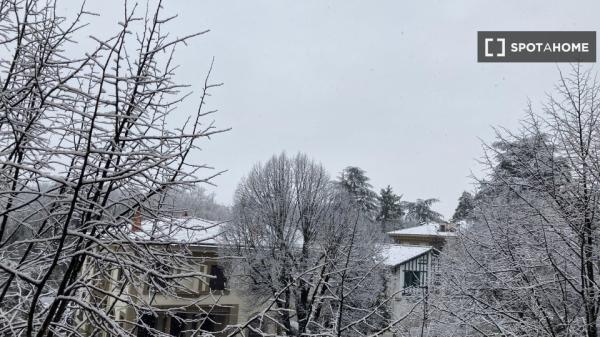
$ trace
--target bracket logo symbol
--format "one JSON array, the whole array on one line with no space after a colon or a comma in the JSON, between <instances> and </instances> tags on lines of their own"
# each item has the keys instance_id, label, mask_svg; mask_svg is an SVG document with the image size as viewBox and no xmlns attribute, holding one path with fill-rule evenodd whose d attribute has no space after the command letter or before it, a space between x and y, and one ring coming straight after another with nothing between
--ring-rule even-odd
<instances>
[{"instance_id":1,"label":"bracket logo symbol","mask_svg":"<svg viewBox=\"0 0 600 337\"><path fill-rule=\"evenodd\" d=\"M485 38L484 42L485 44L485 57L505 57L506 55L505 51L506 43L506 39L504 38L495 38L497 39L491 38ZM500 43L501 47L501 52L495 54L489 51L489 44L494 41L494 40Z\"/></svg>"}]
</instances>

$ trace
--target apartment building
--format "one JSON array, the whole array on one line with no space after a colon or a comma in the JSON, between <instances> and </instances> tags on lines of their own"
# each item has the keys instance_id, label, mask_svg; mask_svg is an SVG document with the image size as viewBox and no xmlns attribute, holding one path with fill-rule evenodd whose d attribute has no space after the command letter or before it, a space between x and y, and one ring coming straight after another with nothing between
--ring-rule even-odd
<instances>
[{"instance_id":1,"label":"apartment building","mask_svg":"<svg viewBox=\"0 0 600 337\"><path fill-rule=\"evenodd\" d=\"M140 285L128 284L125 292L130 296L134 296L141 301L146 301L159 310L142 314L138 321L139 328L127 323L121 323L136 333L138 337L151 336L150 331L159 331L175 336L187 337L192 335L183 331L191 331L201 328L205 331L220 332L227 326L247 321L249 316L257 311L255 303L249 304L238 290L228 286L229 281L219 258L219 238L223 230L223 224L206 220L184 217L173 220L169 223L164 222L142 221L138 214L134 219L131 234L132 240L147 240L151 236L153 240L167 238L171 241L185 244L185 248L191 253L190 260L194 260L193 265L197 267L197 271L212 276L206 278L192 277L181 280L182 288L173 296L166 296L157 291L152 291L147 283ZM106 302L106 306L112 307L111 314L121 322L133 322L138 315L133 307L123 302ZM118 292L117 286L106 281L103 286L106 291ZM120 280L122 276L119 269L111 271L111 279ZM225 336L225 333L216 333L215 336ZM246 332L245 336L252 336L251 332Z\"/></svg>"},{"instance_id":2,"label":"apartment building","mask_svg":"<svg viewBox=\"0 0 600 337\"><path fill-rule=\"evenodd\" d=\"M393 242L384 251L385 263L390 266L390 272L391 276L388 282L388 296L394 297L391 304L393 318L398 319L411 310L415 302L423 298L430 289L436 277L440 277L439 272L439 254L449 242L456 239L459 224L440 222L438 223L427 223L419 226L393 231L387 233Z\"/></svg>"},{"instance_id":3,"label":"apartment building","mask_svg":"<svg viewBox=\"0 0 600 337\"><path fill-rule=\"evenodd\" d=\"M241 291L231 286L219 257L220 238L225 230L223 225L215 222L182 216L169 223L163 222L141 221L139 214L134 221L131 235L137 240L144 240L150 237L166 237L177 242L185 243L193 258L199 260L198 271L213 276L206 279L190 278L183 291L174 296L167 296L152 292L147 286L128 285L128 292L144 299L152 297L152 305L162 310L142 315L138 323L149 328L133 327L139 337L150 336L149 330L154 329L175 336L187 336L181 332L199 329L217 332L227 326L244 323L260 309L258 303L250 303ZM385 245L382 252L384 263L391 270L387 288L388 296L394 297L390 304L394 318L404 314L411 300L423 294L436 270L437 255L447 241L456 236L456 225L442 223L424 225L387 233L394 243ZM136 320L137 314L133 308L123 303L106 303L114 307L113 312L116 318L123 322ZM115 269L113 279L119 279L119 271ZM116 291L110 284L106 284L107 290ZM252 331L245 331L245 336L253 336Z\"/></svg>"}]
</instances>

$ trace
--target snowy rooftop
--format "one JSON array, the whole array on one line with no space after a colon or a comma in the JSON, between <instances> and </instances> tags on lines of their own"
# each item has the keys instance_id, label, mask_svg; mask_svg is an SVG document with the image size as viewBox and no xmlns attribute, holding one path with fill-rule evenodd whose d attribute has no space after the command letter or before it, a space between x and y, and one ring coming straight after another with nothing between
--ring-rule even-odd
<instances>
[{"instance_id":1,"label":"snowy rooftop","mask_svg":"<svg viewBox=\"0 0 600 337\"><path fill-rule=\"evenodd\" d=\"M405 262L422 254L432 249L432 247L428 246L394 245L386 245L383 250L382 253L384 260L384 264L391 266L395 266Z\"/></svg>"},{"instance_id":2,"label":"snowy rooftop","mask_svg":"<svg viewBox=\"0 0 600 337\"><path fill-rule=\"evenodd\" d=\"M428 223L423 225L404 229L388 232L388 235L405 235L426 236L456 236L456 232L450 231L440 231L440 223Z\"/></svg>"},{"instance_id":3,"label":"snowy rooftop","mask_svg":"<svg viewBox=\"0 0 600 337\"><path fill-rule=\"evenodd\" d=\"M158 241L171 241L179 243L206 244L217 244L219 237L223 234L224 230L223 223L196 218L177 218L167 221L156 221L146 220L141 222L141 229L130 232L136 237L140 239L152 239Z\"/></svg>"}]
</instances>

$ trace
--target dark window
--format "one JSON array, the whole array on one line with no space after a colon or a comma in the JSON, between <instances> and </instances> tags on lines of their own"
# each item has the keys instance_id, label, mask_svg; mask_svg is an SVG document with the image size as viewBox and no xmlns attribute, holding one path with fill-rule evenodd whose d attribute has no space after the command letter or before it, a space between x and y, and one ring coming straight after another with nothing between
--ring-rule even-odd
<instances>
[{"instance_id":1,"label":"dark window","mask_svg":"<svg viewBox=\"0 0 600 337\"><path fill-rule=\"evenodd\" d=\"M149 276L150 280L151 290L160 292L167 287L168 283L167 282L164 278L157 276L151 275ZM162 274L167 275L171 274L171 270L170 269L167 265L160 263L157 263L153 264L153 269Z\"/></svg>"},{"instance_id":2,"label":"dark window","mask_svg":"<svg viewBox=\"0 0 600 337\"><path fill-rule=\"evenodd\" d=\"M153 336L153 334L151 334L150 329L154 329L156 325L156 317L150 314L143 314L140 318L138 322L138 324L137 337L146 337Z\"/></svg>"},{"instance_id":3,"label":"dark window","mask_svg":"<svg viewBox=\"0 0 600 337\"><path fill-rule=\"evenodd\" d=\"M217 332L223 330L227 324L227 316L224 314L210 314L208 317L204 315L202 324L200 328L202 331L209 332Z\"/></svg>"},{"instance_id":4,"label":"dark window","mask_svg":"<svg viewBox=\"0 0 600 337\"><path fill-rule=\"evenodd\" d=\"M170 330L169 328L170 335L177 337L181 337L183 336L183 332L185 328L185 324L182 320L186 318L185 315L180 313L171 317L170 322Z\"/></svg>"},{"instance_id":5,"label":"dark window","mask_svg":"<svg viewBox=\"0 0 600 337\"><path fill-rule=\"evenodd\" d=\"M404 288L419 287L421 284L421 277L422 272L416 271L404 271Z\"/></svg>"},{"instance_id":6,"label":"dark window","mask_svg":"<svg viewBox=\"0 0 600 337\"><path fill-rule=\"evenodd\" d=\"M225 276L223 268L217 265L212 265L210 271L210 275L215 276L215 277L210 279L209 284L210 289L213 290L225 290L225 288L227 280Z\"/></svg>"},{"instance_id":7,"label":"dark window","mask_svg":"<svg viewBox=\"0 0 600 337\"><path fill-rule=\"evenodd\" d=\"M168 331L169 335L176 337L182 337L195 336L192 331L196 331L198 326L197 322L203 319L204 315L197 313L185 312L177 313L170 318L170 323Z\"/></svg>"}]
</instances>

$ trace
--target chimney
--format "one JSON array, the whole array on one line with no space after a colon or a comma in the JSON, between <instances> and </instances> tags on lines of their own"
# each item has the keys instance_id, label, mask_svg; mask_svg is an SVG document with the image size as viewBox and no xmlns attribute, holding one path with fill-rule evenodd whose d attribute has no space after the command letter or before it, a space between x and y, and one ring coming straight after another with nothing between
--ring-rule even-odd
<instances>
[{"instance_id":1,"label":"chimney","mask_svg":"<svg viewBox=\"0 0 600 337\"><path fill-rule=\"evenodd\" d=\"M142 217L141 212L139 208L137 208L133 217L132 222L132 232L136 232L141 231L142 227Z\"/></svg>"}]
</instances>

